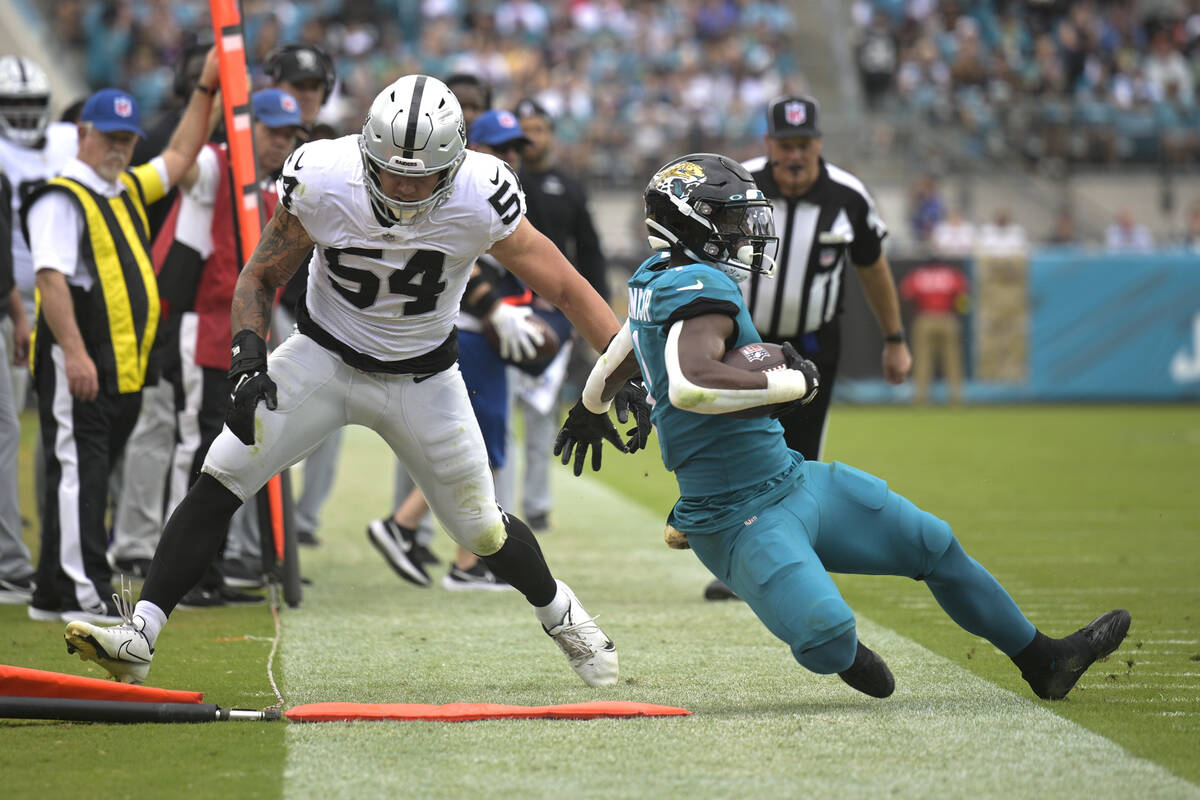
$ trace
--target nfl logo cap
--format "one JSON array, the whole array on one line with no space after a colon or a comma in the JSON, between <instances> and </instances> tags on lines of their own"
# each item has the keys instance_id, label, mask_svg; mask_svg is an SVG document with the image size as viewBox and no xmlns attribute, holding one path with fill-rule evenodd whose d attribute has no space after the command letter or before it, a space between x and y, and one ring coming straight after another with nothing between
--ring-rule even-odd
<instances>
[{"instance_id":1,"label":"nfl logo cap","mask_svg":"<svg viewBox=\"0 0 1200 800\"><path fill-rule=\"evenodd\" d=\"M473 124L469 134L469 143L482 145L494 148L507 143L516 143L525 144L530 141L524 134L516 116L507 110L489 110L478 117Z\"/></svg>"},{"instance_id":2,"label":"nfl logo cap","mask_svg":"<svg viewBox=\"0 0 1200 800\"><path fill-rule=\"evenodd\" d=\"M292 126L301 127L302 122L298 103L292 95L283 90L274 88L261 90L252 95L252 107L254 118L271 128L280 128Z\"/></svg>"},{"instance_id":3,"label":"nfl logo cap","mask_svg":"<svg viewBox=\"0 0 1200 800\"><path fill-rule=\"evenodd\" d=\"M140 115L137 101L126 92L113 88L99 90L88 98L81 111L80 121L91 125L101 132L131 132L144 139L145 135L140 126Z\"/></svg>"},{"instance_id":4,"label":"nfl logo cap","mask_svg":"<svg viewBox=\"0 0 1200 800\"><path fill-rule=\"evenodd\" d=\"M798 95L791 95L776 98L769 103L767 111L768 135L772 138L781 138L802 137L815 138L821 136L818 124L819 105L813 97Z\"/></svg>"}]
</instances>

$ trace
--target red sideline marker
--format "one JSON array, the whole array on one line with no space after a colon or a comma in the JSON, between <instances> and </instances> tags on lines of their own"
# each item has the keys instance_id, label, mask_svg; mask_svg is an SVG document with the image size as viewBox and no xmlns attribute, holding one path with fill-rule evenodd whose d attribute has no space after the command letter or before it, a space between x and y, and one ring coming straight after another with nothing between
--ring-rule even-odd
<instances>
[{"instance_id":1,"label":"red sideline marker","mask_svg":"<svg viewBox=\"0 0 1200 800\"><path fill-rule=\"evenodd\" d=\"M385 720L465 722L492 719L585 719L691 715L690 711L682 708L638 702L618 701L594 701L581 703L539 706L525 706L484 703L454 703L443 705L411 704L378 704L335 702L309 704L294 707L284 714L292 722L363 721Z\"/></svg>"},{"instance_id":2,"label":"red sideline marker","mask_svg":"<svg viewBox=\"0 0 1200 800\"><path fill-rule=\"evenodd\" d=\"M5 665L0 664L0 696L11 697L69 698L74 699L197 704L203 703L204 693L163 689L120 683L114 681Z\"/></svg>"}]
</instances>

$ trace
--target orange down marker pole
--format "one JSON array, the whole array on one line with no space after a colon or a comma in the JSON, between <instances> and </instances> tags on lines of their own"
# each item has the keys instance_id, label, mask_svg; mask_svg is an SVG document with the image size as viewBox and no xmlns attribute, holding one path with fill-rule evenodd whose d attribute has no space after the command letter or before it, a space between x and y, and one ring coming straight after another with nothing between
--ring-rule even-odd
<instances>
[{"instance_id":1,"label":"orange down marker pole","mask_svg":"<svg viewBox=\"0 0 1200 800\"><path fill-rule=\"evenodd\" d=\"M210 0L210 13L219 56L221 92L232 176L232 186L241 248L240 263L245 264L258 243L264 222L253 141L253 122L241 14L236 0ZM277 559L282 561L284 552L284 529L281 478L276 474L267 484L272 532Z\"/></svg>"}]
</instances>

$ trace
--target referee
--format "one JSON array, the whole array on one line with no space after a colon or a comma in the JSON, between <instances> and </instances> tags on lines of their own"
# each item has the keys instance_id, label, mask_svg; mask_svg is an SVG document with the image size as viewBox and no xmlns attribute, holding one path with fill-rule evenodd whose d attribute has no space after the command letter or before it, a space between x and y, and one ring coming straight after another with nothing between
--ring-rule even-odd
<instances>
[{"instance_id":1,"label":"referee","mask_svg":"<svg viewBox=\"0 0 1200 800\"><path fill-rule=\"evenodd\" d=\"M884 378L895 385L904 381L913 362L905 340L895 282L881 244L888 231L866 187L856 176L822 159L817 100L806 96L783 96L770 101L767 111L766 155L744 163L759 187L772 201L776 231L779 237L776 275L772 280L754 272L741 288L758 332L765 342L790 342L819 368L822 387L812 403L782 419L787 445L811 460L820 460L840 352L842 295L848 264L853 265L884 336L882 367ZM706 588L706 599L725 599L735 596L716 580Z\"/></svg>"}]
</instances>

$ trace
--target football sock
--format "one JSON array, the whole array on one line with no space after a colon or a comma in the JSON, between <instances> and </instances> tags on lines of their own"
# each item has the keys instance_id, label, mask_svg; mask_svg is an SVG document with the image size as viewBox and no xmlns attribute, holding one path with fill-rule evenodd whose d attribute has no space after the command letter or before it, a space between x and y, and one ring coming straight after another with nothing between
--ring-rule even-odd
<instances>
[{"instance_id":1,"label":"football sock","mask_svg":"<svg viewBox=\"0 0 1200 800\"><path fill-rule=\"evenodd\" d=\"M133 616L136 621L139 617L143 623L142 631L152 649L167 620L167 615L155 604L145 600L139 600L135 607Z\"/></svg>"},{"instance_id":2,"label":"football sock","mask_svg":"<svg viewBox=\"0 0 1200 800\"><path fill-rule=\"evenodd\" d=\"M155 604L166 616L172 612L180 599L200 581L223 544L230 520L242 501L210 475L202 474L168 520L164 529L141 594L141 599Z\"/></svg>"},{"instance_id":3,"label":"football sock","mask_svg":"<svg viewBox=\"0 0 1200 800\"><path fill-rule=\"evenodd\" d=\"M1046 636L1040 631L1036 631L1033 640L1017 654L1010 658L1023 674L1036 675L1053 671L1053 665L1059 650L1056 640Z\"/></svg>"},{"instance_id":4,"label":"football sock","mask_svg":"<svg viewBox=\"0 0 1200 800\"><path fill-rule=\"evenodd\" d=\"M570 606L570 600L565 591L557 587L556 581L556 594L549 604L534 608L535 614L541 624L548 630L561 623Z\"/></svg>"},{"instance_id":5,"label":"football sock","mask_svg":"<svg viewBox=\"0 0 1200 800\"><path fill-rule=\"evenodd\" d=\"M958 625L972 634L985 638L1010 657L1020 652L1034 638L1035 628L1025 617L1007 592L993 576L963 550L957 539L952 539L950 547L924 579L939 604Z\"/></svg>"},{"instance_id":6,"label":"football sock","mask_svg":"<svg viewBox=\"0 0 1200 800\"><path fill-rule=\"evenodd\" d=\"M557 585L547 565L535 536L524 522L512 514L503 513L507 536L503 545L496 553L480 557L494 574L522 593L530 603L536 607L545 606L553 601L558 591Z\"/></svg>"}]
</instances>

